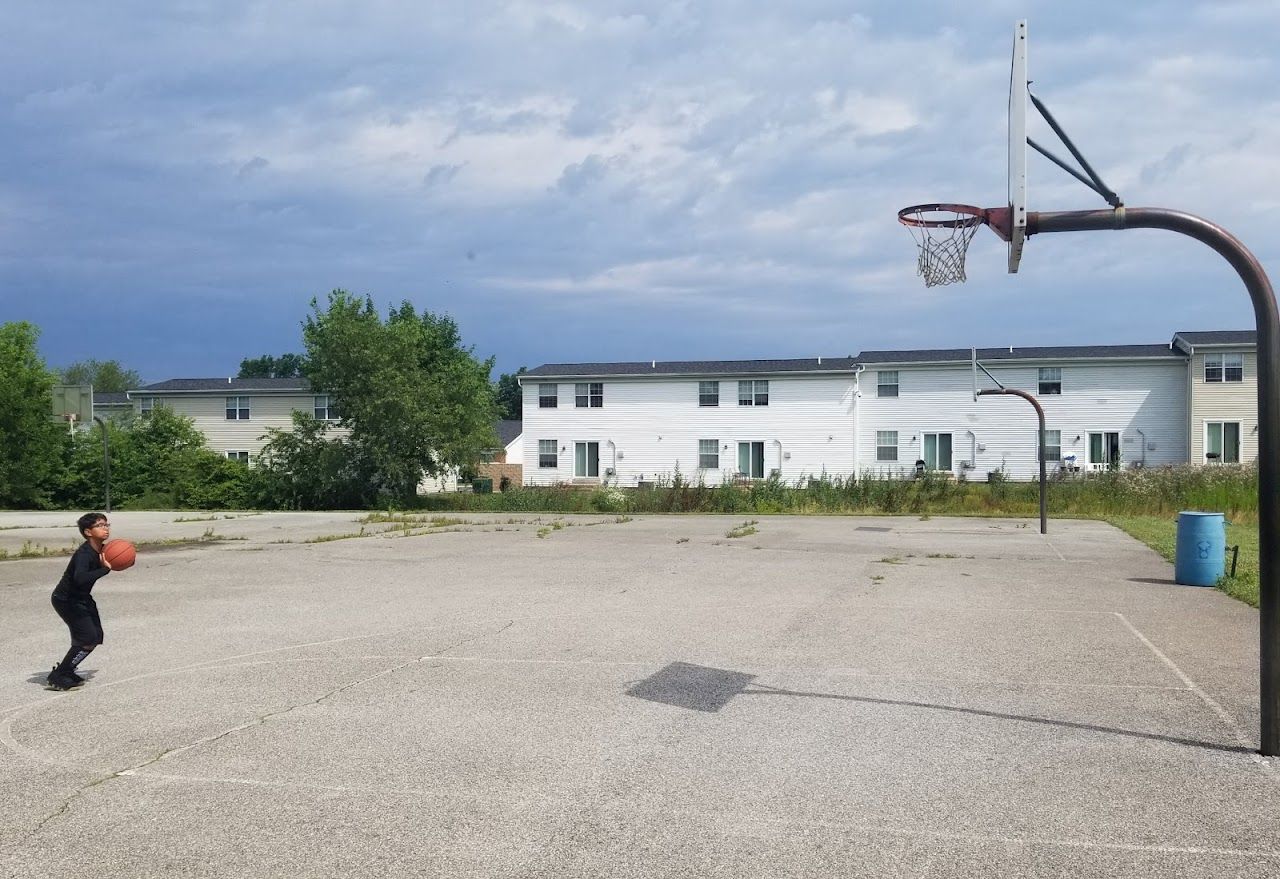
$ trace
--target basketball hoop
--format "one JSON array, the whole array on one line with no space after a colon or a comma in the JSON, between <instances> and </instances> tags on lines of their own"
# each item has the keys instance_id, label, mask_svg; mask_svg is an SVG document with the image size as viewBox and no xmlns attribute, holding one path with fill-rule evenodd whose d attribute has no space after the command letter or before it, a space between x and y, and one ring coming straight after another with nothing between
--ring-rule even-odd
<instances>
[{"instance_id":1,"label":"basketball hoop","mask_svg":"<svg viewBox=\"0 0 1280 879\"><path fill-rule=\"evenodd\" d=\"M955 204L924 204L904 208L898 212L898 221L909 228L918 248L917 272L924 280L926 287L938 286L965 281L965 259L968 247L979 226L988 221L988 211L971 205Z\"/></svg>"}]
</instances>

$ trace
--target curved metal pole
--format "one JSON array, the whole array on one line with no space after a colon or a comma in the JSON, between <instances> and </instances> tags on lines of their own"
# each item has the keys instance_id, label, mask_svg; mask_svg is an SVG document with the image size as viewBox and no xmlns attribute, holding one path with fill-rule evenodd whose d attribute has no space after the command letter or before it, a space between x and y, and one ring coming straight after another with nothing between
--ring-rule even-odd
<instances>
[{"instance_id":1,"label":"curved metal pole","mask_svg":"<svg viewBox=\"0 0 1280 879\"><path fill-rule=\"evenodd\" d=\"M1187 213L1159 208L1118 208L1114 210L1028 213L1027 233L1143 228L1160 228L1184 234L1210 246L1230 263L1244 282L1253 303L1257 327L1259 538L1259 585L1261 734L1260 751L1265 756L1280 755L1280 612L1280 602L1275 581L1280 569L1280 454L1280 324L1273 287L1259 262L1239 240L1217 224Z\"/></svg>"},{"instance_id":2,"label":"curved metal pole","mask_svg":"<svg viewBox=\"0 0 1280 879\"><path fill-rule=\"evenodd\" d=\"M1039 422L1038 446L1039 450L1039 496L1040 534L1047 534L1047 488L1045 434L1045 415L1042 407L1034 396L1027 392L1009 388L1001 389L984 389L977 392L979 396L990 395L1011 395L1018 396L1028 401L1035 408Z\"/></svg>"}]
</instances>

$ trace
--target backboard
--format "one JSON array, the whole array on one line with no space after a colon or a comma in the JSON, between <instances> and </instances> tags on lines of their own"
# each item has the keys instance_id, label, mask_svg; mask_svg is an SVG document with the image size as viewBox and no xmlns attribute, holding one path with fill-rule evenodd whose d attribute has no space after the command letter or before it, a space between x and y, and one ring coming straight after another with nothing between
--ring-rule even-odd
<instances>
[{"instance_id":1,"label":"backboard","mask_svg":"<svg viewBox=\"0 0 1280 879\"><path fill-rule=\"evenodd\" d=\"M1008 273L1016 273L1019 268L1026 231L1027 209L1027 106L1028 81L1027 21L1022 19L1015 24L1009 92L1008 123L1008 203L1010 211L1010 234L1008 242Z\"/></svg>"},{"instance_id":2,"label":"backboard","mask_svg":"<svg viewBox=\"0 0 1280 879\"><path fill-rule=\"evenodd\" d=\"M73 420L69 417L74 415L74 422L81 424L91 424L93 417L93 385L54 385L52 390L51 415L60 420Z\"/></svg>"}]
</instances>

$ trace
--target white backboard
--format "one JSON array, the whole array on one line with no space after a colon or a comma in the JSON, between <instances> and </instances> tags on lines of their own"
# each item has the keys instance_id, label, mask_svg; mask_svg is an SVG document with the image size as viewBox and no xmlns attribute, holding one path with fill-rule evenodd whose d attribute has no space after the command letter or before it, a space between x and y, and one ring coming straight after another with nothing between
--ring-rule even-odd
<instances>
[{"instance_id":1,"label":"white backboard","mask_svg":"<svg viewBox=\"0 0 1280 879\"><path fill-rule=\"evenodd\" d=\"M1009 242L1008 271L1016 274L1020 263L1025 236L1027 212L1027 94L1028 88L1027 21L1022 19L1015 24L1009 93L1008 128L1008 194L1011 226Z\"/></svg>"}]
</instances>

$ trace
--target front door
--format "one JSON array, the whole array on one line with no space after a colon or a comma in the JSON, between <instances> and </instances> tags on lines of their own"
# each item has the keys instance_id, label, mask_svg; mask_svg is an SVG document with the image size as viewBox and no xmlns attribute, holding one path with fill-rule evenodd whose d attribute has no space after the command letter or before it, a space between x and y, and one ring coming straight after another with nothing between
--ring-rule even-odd
<instances>
[{"instance_id":1,"label":"front door","mask_svg":"<svg viewBox=\"0 0 1280 879\"><path fill-rule=\"evenodd\" d=\"M581 478L599 478L599 442L575 442L575 453L574 476Z\"/></svg>"}]
</instances>

